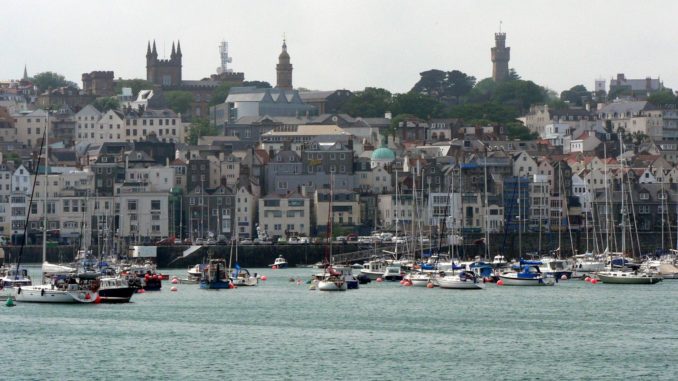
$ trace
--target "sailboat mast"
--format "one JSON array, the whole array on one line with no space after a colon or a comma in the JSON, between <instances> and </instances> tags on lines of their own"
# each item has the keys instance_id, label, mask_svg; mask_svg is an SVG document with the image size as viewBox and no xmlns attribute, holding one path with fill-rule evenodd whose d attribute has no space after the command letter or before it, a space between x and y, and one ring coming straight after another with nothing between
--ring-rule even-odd
<instances>
[{"instance_id":1,"label":"sailboat mast","mask_svg":"<svg viewBox=\"0 0 678 381\"><path fill-rule=\"evenodd\" d=\"M626 228L625 207L624 200L625 196L624 191L624 152L621 135L620 133L619 138L620 146L621 168L620 174L621 178L621 216L622 230L621 245L622 249L621 251L623 257L625 254L625 236Z\"/></svg>"},{"instance_id":2,"label":"sailboat mast","mask_svg":"<svg viewBox=\"0 0 678 381\"><path fill-rule=\"evenodd\" d=\"M48 226L47 219L47 208L48 186L48 166L49 144L50 111L48 107L47 111L45 133L45 145L44 168L44 172L45 176L44 181L43 214L43 231L42 254L42 259L43 263L46 262L47 256L47 244L46 246L47 238L47 230Z\"/></svg>"},{"instance_id":3,"label":"sailboat mast","mask_svg":"<svg viewBox=\"0 0 678 381\"><path fill-rule=\"evenodd\" d=\"M490 255L489 223L488 218L489 213L488 208L489 208L488 201L488 193L487 170L487 146L485 145L484 170L484 214L485 246L485 260L488 260Z\"/></svg>"}]
</instances>

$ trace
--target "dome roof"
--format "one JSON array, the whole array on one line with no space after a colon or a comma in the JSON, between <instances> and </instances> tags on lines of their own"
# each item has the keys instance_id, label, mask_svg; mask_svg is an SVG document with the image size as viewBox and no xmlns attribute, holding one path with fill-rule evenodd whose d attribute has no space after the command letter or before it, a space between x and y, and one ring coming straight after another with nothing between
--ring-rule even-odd
<instances>
[{"instance_id":1,"label":"dome roof","mask_svg":"<svg viewBox=\"0 0 678 381\"><path fill-rule=\"evenodd\" d=\"M385 147L381 147L373 151L372 155L371 156L371 160L388 160L393 161L396 157L394 152L390 149Z\"/></svg>"}]
</instances>

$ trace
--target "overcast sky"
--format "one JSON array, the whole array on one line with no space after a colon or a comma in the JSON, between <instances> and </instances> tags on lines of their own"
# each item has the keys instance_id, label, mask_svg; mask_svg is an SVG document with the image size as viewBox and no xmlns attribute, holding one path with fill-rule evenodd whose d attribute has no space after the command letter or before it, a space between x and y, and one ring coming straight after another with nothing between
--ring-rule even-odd
<instances>
[{"instance_id":1,"label":"overcast sky","mask_svg":"<svg viewBox=\"0 0 678 381\"><path fill-rule=\"evenodd\" d=\"M430 69L460 70L479 79L491 76L490 48L501 19L511 51L510 67L515 68L522 77L559 91L580 83L592 90L595 78L609 79L617 73L625 73L628 78L661 77L667 87L678 89L678 22L678 2L645 0L585 1L469 1L397 0L289 1L277 0L210 1L200 0L145 1L131 0L102 1L2 1L0 79L20 78L26 63L29 75L48 70L58 72L82 86L81 73L97 70L114 70L116 78L145 78L145 56L147 40L156 39L159 55L170 55L172 40L181 39L184 79L200 79L214 73L219 63L218 44L223 38L229 42L233 70L244 72L246 80L263 80L275 85L275 69L283 35L287 37L289 51L294 69L293 86L324 90L343 88L358 90L368 86L382 87L398 93L409 90L418 79L420 72Z\"/></svg>"}]
</instances>

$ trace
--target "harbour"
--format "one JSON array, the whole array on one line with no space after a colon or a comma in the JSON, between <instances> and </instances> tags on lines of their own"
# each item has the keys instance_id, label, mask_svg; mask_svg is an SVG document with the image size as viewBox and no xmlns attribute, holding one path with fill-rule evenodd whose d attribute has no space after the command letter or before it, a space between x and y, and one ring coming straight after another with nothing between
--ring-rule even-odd
<instances>
[{"instance_id":1,"label":"harbour","mask_svg":"<svg viewBox=\"0 0 678 381\"><path fill-rule=\"evenodd\" d=\"M22 303L13 308L0 308L0 339L16 344L4 356L8 364L22 364L11 369L12 379L107 379L114 373L118 378L185 379L227 379L237 375L256 374L257 379L333 379L337 378L382 379L430 378L557 379L672 379L678 368L672 355L678 351L675 315L678 282L664 281L657 285L632 286L597 284L576 280L561 281L554 287L503 287L488 283L483 291L461 291L400 286L397 282L372 282L355 291L332 293L309 291L307 283L290 282L290 278L306 280L317 270L297 268L277 270L251 267L250 271L268 276L256 287L241 287L230 290L201 290L197 285L177 284L177 292L163 291L135 295L130 303L118 305L67 305ZM57 352L65 354L56 361L24 361L28 358L53 358ZM183 276L186 270L166 269L170 277ZM40 267L30 266L31 275L38 276Z\"/></svg>"}]
</instances>

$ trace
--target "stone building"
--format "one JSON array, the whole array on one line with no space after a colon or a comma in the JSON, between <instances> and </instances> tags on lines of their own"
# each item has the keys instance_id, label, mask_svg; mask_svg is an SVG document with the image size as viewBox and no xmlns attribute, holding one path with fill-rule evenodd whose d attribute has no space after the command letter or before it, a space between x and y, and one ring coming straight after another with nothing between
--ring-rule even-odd
<instances>
[{"instance_id":1,"label":"stone building","mask_svg":"<svg viewBox=\"0 0 678 381\"><path fill-rule=\"evenodd\" d=\"M509 78L509 70L508 63L510 59L510 47L506 47L506 33L498 32L500 33L495 33L495 47L491 47L491 58L493 65L492 77L495 82L499 82Z\"/></svg>"},{"instance_id":2,"label":"stone building","mask_svg":"<svg viewBox=\"0 0 678 381\"><path fill-rule=\"evenodd\" d=\"M293 89L292 80L292 75L293 67L290 61L290 57L287 51L287 46L285 40L283 40L282 51L279 56L279 61L276 66L277 78L276 88L291 90Z\"/></svg>"},{"instance_id":3,"label":"stone building","mask_svg":"<svg viewBox=\"0 0 678 381\"><path fill-rule=\"evenodd\" d=\"M85 95L93 95L97 97L110 97L115 95L114 78L114 71L94 71L92 72L82 74L83 90Z\"/></svg>"}]
</instances>

